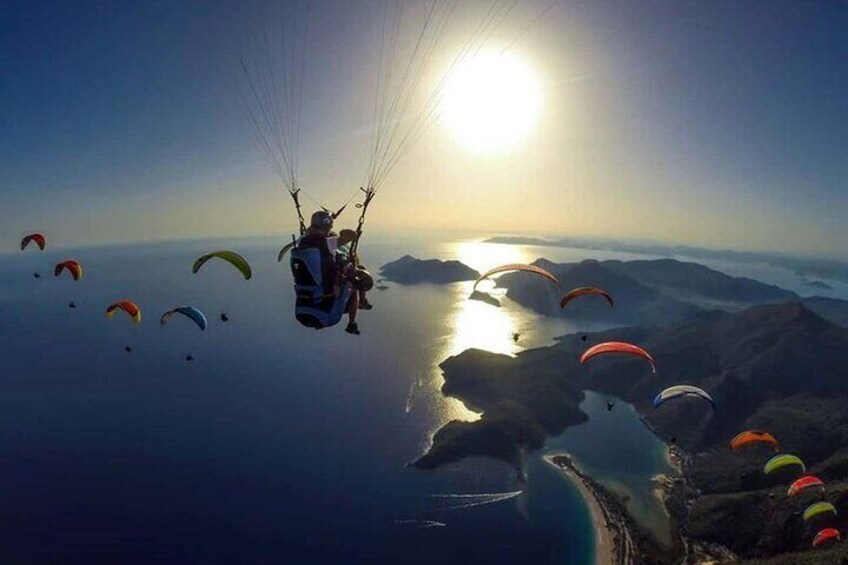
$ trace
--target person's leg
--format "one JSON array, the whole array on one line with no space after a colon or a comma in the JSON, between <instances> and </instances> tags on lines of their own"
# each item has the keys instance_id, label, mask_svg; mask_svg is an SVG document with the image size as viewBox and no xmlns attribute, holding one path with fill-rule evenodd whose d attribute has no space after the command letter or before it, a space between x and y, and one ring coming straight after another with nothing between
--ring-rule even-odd
<instances>
[{"instance_id":1,"label":"person's leg","mask_svg":"<svg viewBox=\"0 0 848 565\"><path fill-rule=\"evenodd\" d=\"M358 290L356 293L358 301L358 308L365 310L372 310L373 306L367 299L366 295L366 291L362 290Z\"/></svg>"},{"instance_id":2,"label":"person's leg","mask_svg":"<svg viewBox=\"0 0 848 565\"><path fill-rule=\"evenodd\" d=\"M359 307L359 292L353 291L348 302L348 306L347 311L349 319L346 329L347 333L360 334L356 322L356 318Z\"/></svg>"}]
</instances>

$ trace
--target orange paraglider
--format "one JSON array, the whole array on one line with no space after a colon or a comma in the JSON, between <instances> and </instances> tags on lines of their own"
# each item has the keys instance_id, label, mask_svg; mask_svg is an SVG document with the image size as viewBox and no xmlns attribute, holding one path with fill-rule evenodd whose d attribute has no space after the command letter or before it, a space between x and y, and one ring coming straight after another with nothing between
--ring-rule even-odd
<instances>
[{"instance_id":1,"label":"orange paraglider","mask_svg":"<svg viewBox=\"0 0 848 565\"><path fill-rule=\"evenodd\" d=\"M770 445L775 451L779 451L779 444L776 438L768 432L757 430L746 430L736 435L730 442L730 450L737 451L757 443L764 443Z\"/></svg>"},{"instance_id":2,"label":"orange paraglider","mask_svg":"<svg viewBox=\"0 0 848 565\"><path fill-rule=\"evenodd\" d=\"M125 300L120 300L108 306L106 310L106 314L107 318L111 318L118 310L122 310L128 314L136 324L140 324L141 320L141 311L137 304L132 301L124 299Z\"/></svg>"}]
</instances>

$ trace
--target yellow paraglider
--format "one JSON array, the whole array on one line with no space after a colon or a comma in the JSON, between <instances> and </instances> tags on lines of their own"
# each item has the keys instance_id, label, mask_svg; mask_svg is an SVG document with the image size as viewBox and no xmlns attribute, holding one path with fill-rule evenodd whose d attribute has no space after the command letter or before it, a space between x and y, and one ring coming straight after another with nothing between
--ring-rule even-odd
<instances>
[{"instance_id":1,"label":"yellow paraglider","mask_svg":"<svg viewBox=\"0 0 848 565\"><path fill-rule=\"evenodd\" d=\"M232 251L221 250L206 254L198 258L193 265L192 272L197 273L211 258L219 258L233 265L243 276L248 281L252 276L252 271L250 266L246 260L240 255Z\"/></svg>"}]
</instances>

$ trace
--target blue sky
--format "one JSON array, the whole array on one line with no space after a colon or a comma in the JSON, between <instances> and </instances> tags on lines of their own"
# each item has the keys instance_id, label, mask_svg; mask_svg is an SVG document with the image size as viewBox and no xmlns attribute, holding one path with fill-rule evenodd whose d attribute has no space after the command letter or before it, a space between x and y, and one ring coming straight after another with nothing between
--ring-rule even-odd
<instances>
[{"instance_id":1,"label":"blue sky","mask_svg":"<svg viewBox=\"0 0 848 565\"><path fill-rule=\"evenodd\" d=\"M731 2L624 1L618 2L561 2L511 48L531 62L547 85L542 122L529 141L506 156L488 159L462 153L443 130L435 126L407 156L375 205L374 222L379 228L458 229L634 238L698 245L774 250L846 257L848 150L848 41L848 4L832 2ZM0 137L0 236L12 246L21 232L43 228L71 245L164 238L266 234L291 232L293 216L274 176L256 152L241 98L237 59L244 50L244 37L257 31L260 11L231 2L27 2L6 2L0 10L0 110L2 130ZM328 202L344 200L361 177L363 112L373 95L374 34L379 28L377 2L315 1L308 40L303 180ZM548 2L524 0L492 39L506 43Z\"/></svg>"}]
</instances>

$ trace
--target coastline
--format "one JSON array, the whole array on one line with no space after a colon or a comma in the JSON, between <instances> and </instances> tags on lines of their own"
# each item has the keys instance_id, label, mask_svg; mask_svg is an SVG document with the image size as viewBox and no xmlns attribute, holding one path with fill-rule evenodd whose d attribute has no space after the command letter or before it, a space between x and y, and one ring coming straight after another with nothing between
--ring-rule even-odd
<instances>
[{"instance_id":1,"label":"coastline","mask_svg":"<svg viewBox=\"0 0 848 565\"><path fill-rule=\"evenodd\" d=\"M544 460L549 464L560 470L562 474L569 478L578 489L589 508L595 533L595 548L594 565L603 565L628 563L628 560L617 559L624 556L618 550L619 540L628 537L626 532L622 532L619 528L624 525L613 526L614 520L612 511L606 505L602 497L595 491L594 487L576 467L568 455L545 455Z\"/></svg>"}]
</instances>

